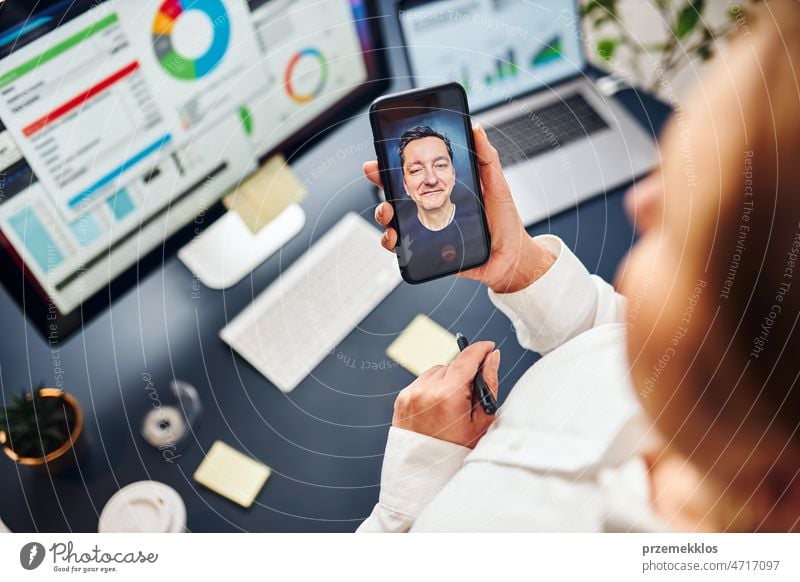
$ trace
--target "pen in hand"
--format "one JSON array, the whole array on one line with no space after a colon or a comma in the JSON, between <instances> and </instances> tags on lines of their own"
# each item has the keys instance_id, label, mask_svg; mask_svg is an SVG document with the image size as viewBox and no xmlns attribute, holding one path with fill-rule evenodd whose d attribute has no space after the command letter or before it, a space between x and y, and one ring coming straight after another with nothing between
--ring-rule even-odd
<instances>
[{"instance_id":1,"label":"pen in hand","mask_svg":"<svg viewBox=\"0 0 800 582\"><path fill-rule=\"evenodd\" d=\"M472 391L473 405L477 399L480 404L484 412L488 415L494 415L497 410L497 403L495 398L485 381L482 374L482 365L473 379ZM457 332L456 339L460 352L467 348L470 343L463 334Z\"/></svg>"}]
</instances>

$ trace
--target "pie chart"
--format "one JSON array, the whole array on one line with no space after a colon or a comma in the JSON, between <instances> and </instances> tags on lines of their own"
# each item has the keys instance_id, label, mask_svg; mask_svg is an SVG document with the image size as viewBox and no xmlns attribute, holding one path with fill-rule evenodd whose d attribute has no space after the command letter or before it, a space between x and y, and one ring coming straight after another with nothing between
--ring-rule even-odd
<instances>
[{"instance_id":1,"label":"pie chart","mask_svg":"<svg viewBox=\"0 0 800 582\"><path fill-rule=\"evenodd\" d=\"M173 77L182 80L189 81L201 78L213 71L225 56L230 40L231 33L230 18L221 0L164 0L160 6L153 21L152 36L153 48L157 59L163 70ZM200 56L188 56L176 48L173 34L181 18L196 10L207 18L211 26L211 41L207 49Z\"/></svg>"},{"instance_id":2,"label":"pie chart","mask_svg":"<svg viewBox=\"0 0 800 582\"><path fill-rule=\"evenodd\" d=\"M287 94L293 101L299 104L305 104L314 100L321 92L325 85L328 75L328 67L327 60L320 50L313 48L306 48L294 54L287 64L284 74L284 87Z\"/></svg>"}]
</instances>

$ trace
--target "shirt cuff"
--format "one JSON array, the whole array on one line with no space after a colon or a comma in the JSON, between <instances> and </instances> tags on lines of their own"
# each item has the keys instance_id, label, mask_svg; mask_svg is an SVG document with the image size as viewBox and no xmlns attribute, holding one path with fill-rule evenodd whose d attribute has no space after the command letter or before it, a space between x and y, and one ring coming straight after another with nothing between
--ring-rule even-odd
<instances>
[{"instance_id":1,"label":"shirt cuff","mask_svg":"<svg viewBox=\"0 0 800 582\"><path fill-rule=\"evenodd\" d=\"M489 297L493 304L511 320L515 328L520 345L541 353L550 351L593 325L597 308L598 290L592 276L580 261L559 238L553 235L542 235L534 238L558 258L546 273L526 288L513 293L499 294L489 289Z\"/></svg>"},{"instance_id":2,"label":"shirt cuff","mask_svg":"<svg viewBox=\"0 0 800 582\"><path fill-rule=\"evenodd\" d=\"M462 466L465 458L471 450L466 447L397 427L390 427L382 470L379 503L387 509L415 517L439 492L450 479Z\"/></svg>"}]
</instances>

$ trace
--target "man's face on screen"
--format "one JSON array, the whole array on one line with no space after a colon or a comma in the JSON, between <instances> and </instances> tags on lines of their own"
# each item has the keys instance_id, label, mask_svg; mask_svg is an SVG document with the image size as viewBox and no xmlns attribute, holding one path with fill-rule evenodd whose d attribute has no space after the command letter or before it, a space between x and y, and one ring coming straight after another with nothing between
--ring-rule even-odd
<instances>
[{"instance_id":1,"label":"man's face on screen","mask_svg":"<svg viewBox=\"0 0 800 582\"><path fill-rule=\"evenodd\" d=\"M425 210L435 210L445 205L449 200L455 184L455 171L446 146L443 140L437 137L424 137L407 143L404 153L404 161L403 172L405 189L407 193L419 207Z\"/></svg>"}]
</instances>

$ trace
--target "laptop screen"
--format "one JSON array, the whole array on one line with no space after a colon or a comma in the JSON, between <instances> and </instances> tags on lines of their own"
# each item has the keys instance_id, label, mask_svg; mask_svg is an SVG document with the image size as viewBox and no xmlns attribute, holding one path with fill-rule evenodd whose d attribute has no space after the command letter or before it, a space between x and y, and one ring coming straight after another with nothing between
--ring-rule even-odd
<instances>
[{"instance_id":1,"label":"laptop screen","mask_svg":"<svg viewBox=\"0 0 800 582\"><path fill-rule=\"evenodd\" d=\"M409 0L401 2L399 14L415 86L428 86L447 81L457 81L466 88L472 112L482 110L576 74L583 68L582 36L576 2L572 0L436 0L430 1Z\"/></svg>"}]
</instances>

